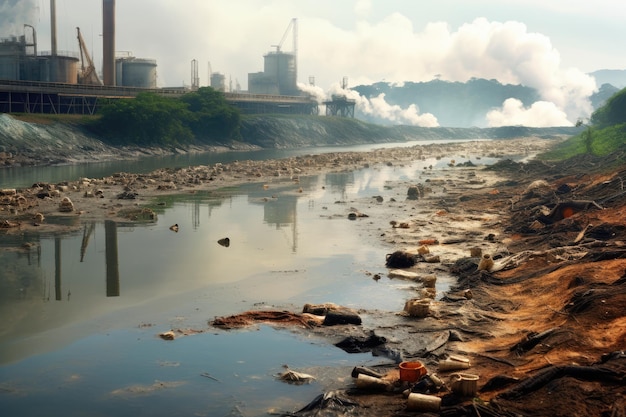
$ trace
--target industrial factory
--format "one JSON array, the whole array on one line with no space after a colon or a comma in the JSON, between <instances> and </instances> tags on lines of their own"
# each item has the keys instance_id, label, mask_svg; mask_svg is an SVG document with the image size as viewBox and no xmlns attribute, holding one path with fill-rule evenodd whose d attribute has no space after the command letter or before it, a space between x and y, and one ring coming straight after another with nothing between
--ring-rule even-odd
<instances>
[{"instance_id":1,"label":"industrial factory","mask_svg":"<svg viewBox=\"0 0 626 417\"><path fill-rule=\"evenodd\" d=\"M197 60L192 61L192 87L172 88L157 88L157 62L152 59L135 57L129 53L116 55L115 42L115 0L102 0L102 71L99 73L78 27L76 33L78 52L57 51L56 16L56 0L50 0L51 48L49 52L39 50L35 27L25 23L23 35L0 39L0 112L93 114L97 112L99 99L117 99L133 97L143 91L174 97L193 91L199 87L197 75ZM264 71L248 74L248 93L230 92L226 89L225 75L217 72L210 74L210 86L225 93L226 99L245 113L283 113L318 114L317 102L297 88L297 19L292 19L281 41L272 47L276 49L264 55ZM290 32L293 38L293 52L286 52L281 49ZM196 72L194 77L194 62Z\"/></svg>"}]
</instances>

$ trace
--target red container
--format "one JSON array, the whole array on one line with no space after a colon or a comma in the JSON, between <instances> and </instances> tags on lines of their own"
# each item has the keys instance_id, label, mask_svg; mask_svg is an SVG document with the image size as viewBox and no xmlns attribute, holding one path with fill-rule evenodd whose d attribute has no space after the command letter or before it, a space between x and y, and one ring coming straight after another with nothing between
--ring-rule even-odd
<instances>
[{"instance_id":1,"label":"red container","mask_svg":"<svg viewBox=\"0 0 626 417\"><path fill-rule=\"evenodd\" d=\"M412 362L403 362L399 364L400 380L408 382L413 382L417 381L422 377L427 374L427 370L422 363L418 361Z\"/></svg>"}]
</instances>

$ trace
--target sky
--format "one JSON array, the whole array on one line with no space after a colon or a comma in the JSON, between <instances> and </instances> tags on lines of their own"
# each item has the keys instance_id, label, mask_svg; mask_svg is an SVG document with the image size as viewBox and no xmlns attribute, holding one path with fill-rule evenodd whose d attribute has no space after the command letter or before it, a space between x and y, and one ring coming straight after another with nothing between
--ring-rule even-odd
<instances>
[{"instance_id":1,"label":"sky","mask_svg":"<svg viewBox=\"0 0 626 417\"><path fill-rule=\"evenodd\" d=\"M495 79L504 84L520 84L538 89L542 99L527 108L512 98L485 116L489 125L520 124L543 126L572 124L589 116L592 110L588 98L599 87L587 73L600 69L626 69L626 58L622 40L626 38L626 9L619 0L411 0L116 0L116 51L120 54L157 60L158 87L191 85L191 60L198 60L200 86L207 85L209 70L225 74L228 86L246 88L248 73L263 71L263 55L273 50L286 34L281 50L292 53L297 45L298 79L302 88L321 98L340 91L344 76L349 87L383 81L393 83L429 81L435 78L463 82L473 78ZM97 67L102 65L102 0L56 0L58 50L78 53L75 27L79 27ZM0 0L0 37L24 34L24 22L36 28L39 51L50 50L50 0ZM420 113L417 107L401 108L387 104L383 96L368 100L351 91L345 91L364 112L379 113L398 123L437 126L436 116ZM297 44L289 25L293 18L297 18Z\"/></svg>"}]
</instances>

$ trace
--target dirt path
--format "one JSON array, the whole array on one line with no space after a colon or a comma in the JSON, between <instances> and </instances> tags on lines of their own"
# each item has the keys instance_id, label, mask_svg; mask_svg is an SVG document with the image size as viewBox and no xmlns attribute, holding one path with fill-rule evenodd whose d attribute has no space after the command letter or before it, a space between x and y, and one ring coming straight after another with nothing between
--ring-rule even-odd
<instances>
[{"instance_id":1,"label":"dirt path","mask_svg":"<svg viewBox=\"0 0 626 417\"><path fill-rule=\"evenodd\" d=\"M626 170L616 155L617 168L606 170L612 161L589 158L563 164L503 162L492 169L461 166L450 160L448 170L425 172L421 184L396 181L389 185L407 197L412 186L417 200L375 200L373 196L354 202L355 208L369 216L360 229L365 239L381 239L399 252L414 254L427 250L414 266L399 268L415 276L395 272L396 279L416 280L415 299L430 299L425 277L445 272L458 276L457 285L440 301L431 300L425 318L398 312L357 311L375 326L349 325L321 326L321 318L292 311L292 321L282 313L274 323L323 338L332 343L349 340L349 346L399 360L419 361L446 383L443 388L426 392L443 400L436 415L457 416L557 415L562 416L626 416L626 309L626 230L624 181ZM512 141L475 142L446 146L424 146L359 153L338 153L259 162L242 161L230 164L157 171L143 176L124 172L111 177L61 184L39 184L27 190L0 190L0 220L3 233L19 233L30 228L57 230L79 227L84 219L142 220L153 215L142 207L155 196L167 193L219 192L219 188L245 182L272 184L285 181L297 183L301 176L368 166L409 164L413 160L432 157L532 154L550 146L550 142L530 138ZM355 381L348 377L325 384L334 393L291 415L363 416L412 415L402 391L414 385L399 380L396 364L379 369L390 384L384 391L366 391L355 387ZM442 371L439 363L450 355L466 356L472 364L465 372L479 376L478 392L465 398L450 390L452 371ZM234 315L232 325L251 324L260 317L272 323L271 314ZM495 265L478 270L483 254L489 254ZM70 223L50 221L58 217L74 219Z\"/></svg>"}]
</instances>

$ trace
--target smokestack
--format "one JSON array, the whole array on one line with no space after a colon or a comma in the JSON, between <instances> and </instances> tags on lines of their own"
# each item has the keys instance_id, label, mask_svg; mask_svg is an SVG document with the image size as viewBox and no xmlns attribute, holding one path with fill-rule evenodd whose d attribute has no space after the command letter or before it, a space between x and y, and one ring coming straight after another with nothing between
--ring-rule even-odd
<instances>
[{"instance_id":1,"label":"smokestack","mask_svg":"<svg viewBox=\"0 0 626 417\"><path fill-rule=\"evenodd\" d=\"M115 75L115 0L103 0L103 83L105 85L113 86L116 84Z\"/></svg>"},{"instance_id":2,"label":"smokestack","mask_svg":"<svg viewBox=\"0 0 626 417\"><path fill-rule=\"evenodd\" d=\"M56 17L56 0L50 0L51 20L51 55L56 57L57 53L57 40Z\"/></svg>"}]
</instances>

